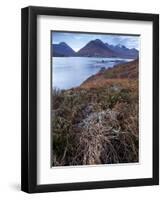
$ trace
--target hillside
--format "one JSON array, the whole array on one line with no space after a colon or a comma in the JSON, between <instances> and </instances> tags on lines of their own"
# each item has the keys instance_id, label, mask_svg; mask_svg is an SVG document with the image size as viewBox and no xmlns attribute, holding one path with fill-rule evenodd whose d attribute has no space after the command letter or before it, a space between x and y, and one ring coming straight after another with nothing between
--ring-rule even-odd
<instances>
[{"instance_id":1,"label":"hillside","mask_svg":"<svg viewBox=\"0 0 163 200\"><path fill-rule=\"evenodd\" d=\"M110 45L107 43L104 44L113 51L117 53L115 54L119 57L126 58L131 58L136 59L138 56L139 51L138 50L134 48L130 49L123 45L117 44L119 45Z\"/></svg>"},{"instance_id":2,"label":"hillside","mask_svg":"<svg viewBox=\"0 0 163 200\"><path fill-rule=\"evenodd\" d=\"M52 47L52 56L55 57L68 57L73 56L75 55L75 51L68 45L64 42L62 42L58 44L53 44Z\"/></svg>"},{"instance_id":3,"label":"hillside","mask_svg":"<svg viewBox=\"0 0 163 200\"><path fill-rule=\"evenodd\" d=\"M53 91L52 100L52 126L53 148L53 166L80 165L108 164L123 163L131 163L139 161L139 138L138 113L139 109L138 94L138 60L135 61L115 66L111 69L104 70L86 80L81 86L72 89L60 91L56 90Z\"/></svg>"},{"instance_id":4,"label":"hillside","mask_svg":"<svg viewBox=\"0 0 163 200\"><path fill-rule=\"evenodd\" d=\"M95 57L114 57L116 55L115 52L105 45L101 40L98 39L90 41L88 44L87 44L81 49L78 51L76 55L79 56Z\"/></svg>"},{"instance_id":5,"label":"hillside","mask_svg":"<svg viewBox=\"0 0 163 200\"><path fill-rule=\"evenodd\" d=\"M103 70L94 75L90 77L85 81L83 82L81 86L82 88L97 87L101 86L114 81L116 82L121 81L123 82L124 81L127 79L128 83L131 80L137 80L138 78L138 59L135 60L127 63L119 64L117 65L112 68L109 68L105 70Z\"/></svg>"}]
</instances>

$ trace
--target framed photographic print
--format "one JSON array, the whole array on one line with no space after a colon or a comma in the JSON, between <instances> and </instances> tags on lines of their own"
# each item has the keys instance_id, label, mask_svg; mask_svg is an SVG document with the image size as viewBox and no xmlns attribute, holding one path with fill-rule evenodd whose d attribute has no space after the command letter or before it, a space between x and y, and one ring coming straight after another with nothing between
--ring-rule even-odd
<instances>
[{"instance_id":1,"label":"framed photographic print","mask_svg":"<svg viewBox=\"0 0 163 200\"><path fill-rule=\"evenodd\" d=\"M30 6L22 9L22 118L22 150L21 163L22 190L29 193L90 189L153 185L159 185L159 16L155 14L133 13L105 11L39 7Z\"/></svg>"}]
</instances>

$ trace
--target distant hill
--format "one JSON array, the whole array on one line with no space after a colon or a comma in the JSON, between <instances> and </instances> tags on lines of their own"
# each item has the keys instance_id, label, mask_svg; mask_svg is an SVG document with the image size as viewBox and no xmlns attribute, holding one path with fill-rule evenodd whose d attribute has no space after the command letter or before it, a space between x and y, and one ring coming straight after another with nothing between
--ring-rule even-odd
<instances>
[{"instance_id":1,"label":"distant hill","mask_svg":"<svg viewBox=\"0 0 163 200\"><path fill-rule=\"evenodd\" d=\"M103 43L101 40L97 39L95 40L93 40L86 44L83 48L78 51L76 55L79 56L95 57L113 57L115 56L115 52Z\"/></svg>"},{"instance_id":2,"label":"distant hill","mask_svg":"<svg viewBox=\"0 0 163 200\"><path fill-rule=\"evenodd\" d=\"M138 50L134 48L130 49L124 46L125 45L120 45L120 44L113 46L115 45L110 45L107 43L105 43L106 46L113 51L120 57L127 58L133 58L133 59L138 57L139 52Z\"/></svg>"},{"instance_id":3,"label":"distant hill","mask_svg":"<svg viewBox=\"0 0 163 200\"><path fill-rule=\"evenodd\" d=\"M75 55L75 51L68 45L64 42L62 42L58 44L53 44L52 47L52 53L53 57L68 57L73 56Z\"/></svg>"},{"instance_id":4,"label":"distant hill","mask_svg":"<svg viewBox=\"0 0 163 200\"><path fill-rule=\"evenodd\" d=\"M78 57L114 57L127 58L134 59L138 58L139 52L138 50L134 48L130 49L123 45L110 45L107 43L105 43L99 39L94 39L96 40L92 40L89 42L82 48L77 52L76 52L68 45L64 42L62 42L58 44L53 44L52 47L52 53L53 57L73 57L77 56Z\"/></svg>"}]
</instances>

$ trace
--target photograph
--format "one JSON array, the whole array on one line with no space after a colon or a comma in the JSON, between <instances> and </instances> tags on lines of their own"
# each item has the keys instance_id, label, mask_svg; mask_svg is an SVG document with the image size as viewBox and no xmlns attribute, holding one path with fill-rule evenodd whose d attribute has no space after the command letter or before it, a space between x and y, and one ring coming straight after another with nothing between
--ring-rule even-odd
<instances>
[{"instance_id":1,"label":"photograph","mask_svg":"<svg viewBox=\"0 0 163 200\"><path fill-rule=\"evenodd\" d=\"M71 166L92 165L107 164L130 163L135 163L139 162L139 45L140 35L128 35L112 33L95 33L75 32L51 31L51 117L52 151L51 159L52 167L59 166Z\"/></svg>"}]
</instances>

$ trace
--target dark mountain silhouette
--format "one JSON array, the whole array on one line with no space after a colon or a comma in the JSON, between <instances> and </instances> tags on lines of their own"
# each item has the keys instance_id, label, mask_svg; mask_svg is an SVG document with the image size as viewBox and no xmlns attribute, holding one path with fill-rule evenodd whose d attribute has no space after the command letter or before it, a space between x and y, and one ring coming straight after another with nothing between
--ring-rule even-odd
<instances>
[{"instance_id":1,"label":"dark mountain silhouette","mask_svg":"<svg viewBox=\"0 0 163 200\"><path fill-rule=\"evenodd\" d=\"M130 49L123 45L117 44L119 45L110 45L107 43L102 42L100 39L96 39L89 42L82 48L77 52L76 52L69 46L64 42L62 42L58 44L53 44L52 47L52 55L55 57L71 57L75 56L80 57L111 57L130 58L134 59L138 58L139 51L138 50L134 48Z\"/></svg>"},{"instance_id":2,"label":"dark mountain silhouette","mask_svg":"<svg viewBox=\"0 0 163 200\"><path fill-rule=\"evenodd\" d=\"M100 40L98 39L94 40L93 40L88 43L81 49L75 54L78 56L96 57L116 57L127 58L131 58L136 59L138 56L138 50L134 49L130 49L126 47L123 45L109 45L108 43L104 43Z\"/></svg>"},{"instance_id":3,"label":"dark mountain silhouette","mask_svg":"<svg viewBox=\"0 0 163 200\"><path fill-rule=\"evenodd\" d=\"M110 45L107 43L105 43L106 46L115 52L116 52L116 55L120 56L118 57L129 58L137 58L138 56L139 51L134 48L130 49L124 46L125 45L120 45L120 44L113 46L115 45Z\"/></svg>"},{"instance_id":4,"label":"dark mountain silhouette","mask_svg":"<svg viewBox=\"0 0 163 200\"><path fill-rule=\"evenodd\" d=\"M87 44L81 49L78 51L76 55L79 56L95 57L111 57L115 56L115 52L104 44L101 40L98 39L90 41L88 44Z\"/></svg>"},{"instance_id":5,"label":"dark mountain silhouette","mask_svg":"<svg viewBox=\"0 0 163 200\"><path fill-rule=\"evenodd\" d=\"M68 57L73 56L75 55L75 51L68 45L64 42L62 42L58 44L53 44L52 47L52 53L53 57Z\"/></svg>"}]
</instances>

